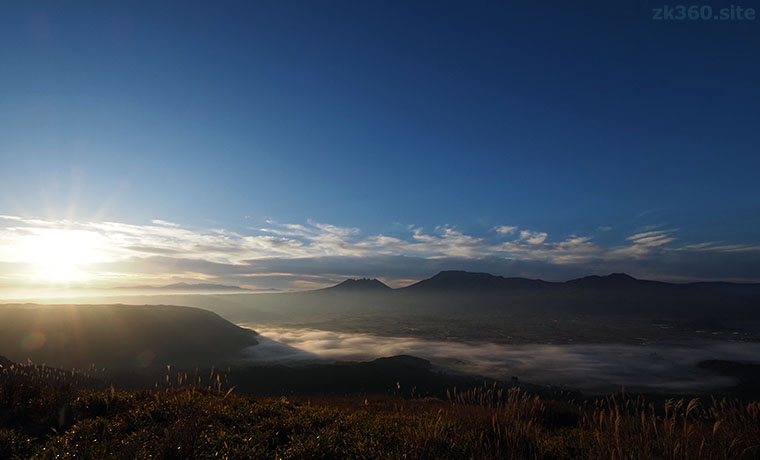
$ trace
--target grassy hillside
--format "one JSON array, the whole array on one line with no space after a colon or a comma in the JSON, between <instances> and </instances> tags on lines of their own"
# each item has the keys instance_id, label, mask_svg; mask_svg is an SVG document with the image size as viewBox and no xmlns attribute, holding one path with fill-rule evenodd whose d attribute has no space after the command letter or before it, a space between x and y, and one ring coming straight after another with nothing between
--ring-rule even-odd
<instances>
[{"instance_id":1,"label":"grassy hillside","mask_svg":"<svg viewBox=\"0 0 760 460\"><path fill-rule=\"evenodd\" d=\"M87 389L70 374L39 367L10 365L6 361L0 373L0 459L126 459L145 458L168 459L250 459L265 458L292 459L624 459L760 459L760 404L719 401L672 401L656 406L641 399L618 396L582 403L543 400L514 390L503 392L485 386L467 392L450 391L448 400L433 399L413 400L382 396L298 398L256 398L207 387L192 386L158 391L127 391Z\"/></svg>"},{"instance_id":2,"label":"grassy hillside","mask_svg":"<svg viewBox=\"0 0 760 460\"><path fill-rule=\"evenodd\" d=\"M255 333L232 324L212 312L195 308L171 306L79 305L0 305L0 353L15 361L24 362L28 360L68 369L87 367L130 368L167 365L193 365L213 363L227 359L242 348L256 343Z\"/></svg>"}]
</instances>

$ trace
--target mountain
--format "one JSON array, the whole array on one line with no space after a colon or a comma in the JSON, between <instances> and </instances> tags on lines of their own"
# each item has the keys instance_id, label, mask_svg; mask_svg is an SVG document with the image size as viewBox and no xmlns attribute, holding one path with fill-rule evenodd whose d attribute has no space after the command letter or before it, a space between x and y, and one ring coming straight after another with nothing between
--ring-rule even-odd
<instances>
[{"instance_id":1,"label":"mountain","mask_svg":"<svg viewBox=\"0 0 760 460\"><path fill-rule=\"evenodd\" d=\"M530 279L518 277L504 277L485 273L461 271L442 271L432 277L413 284L401 289L412 290L495 290L530 289L552 289L562 287L580 287L593 289L604 288L618 288L655 283L660 284L668 284L651 281L640 280L623 273L615 273L604 276L593 275L571 280L566 282L551 282L538 279Z\"/></svg>"},{"instance_id":2,"label":"mountain","mask_svg":"<svg viewBox=\"0 0 760 460\"><path fill-rule=\"evenodd\" d=\"M546 281L512 277L508 278L485 273L481 273L461 271L442 271L432 277L413 284L401 289L407 291L466 290L490 290L513 289L528 289L546 288L554 284Z\"/></svg>"},{"instance_id":3,"label":"mountain","mask_svg":"<svg viewBox=\"0 0 760 460\"><path fill-rule=\"evenodd\" d=\"M363 279L348 279L334 286L327 288L321 290L324 291L329 291L333 292L336 291L359 292L375 292L390 291L393 289L376 279L361 278Z\"/></svg>"},{"instance_id":4,"label":"mountain","mask_svg":"<svg viewBox=\"0 0 760 460\"><path fill-rule=\"evenodd\" d=\"M173 365L195 366L226 362L243 348L256 344L255 332L238 327L212 312L196 308L160 305L59 305L11 304L0 306L0 354L19 362L33 361L67 369L88 367L92 364L109 369Z\"/></svg>"}]
</instances>

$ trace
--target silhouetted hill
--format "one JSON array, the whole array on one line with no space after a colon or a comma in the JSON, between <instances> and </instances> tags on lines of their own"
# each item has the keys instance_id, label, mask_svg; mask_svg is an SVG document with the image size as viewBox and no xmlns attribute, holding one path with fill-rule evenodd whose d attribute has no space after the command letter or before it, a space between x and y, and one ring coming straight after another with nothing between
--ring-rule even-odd
<instances>
[{"instance_id":1,"label":"silhouetted hill","mask_svg":"<svg viewBox=\"0 0 760 460\"><path fill-rule=\"evenodd\" d=\"M391 288L380 281L376 279L361 278L363 279L348 279L334 286L321 290L324 291L350 291L354 292L361 291L389 291L393 289Z\"/></svg>"},{"instance_id":2,"label":"silhouetted hill","mask_svg":"<svg viewBox=\"0 0 760 460\"><path fill-rule=\"evenodd\" d=\"M589 288L615 288L628 287L643 283L653 283L650 281L645 281L639 280L629 275L622 273L615 273L605 276L592 275L568 281L564 284L575 286L581 286Z\"/></svg>"},{"instance_id":3,"label":"silhouetted hill","mask_svg":"<svg viewBox=\"0 0 760 460\"><path fill-rule=\"evenodd\" d=\"M428 360L405 355L380 358L365 362L341 362L300 366L264 365L253 364L243 367L233 367L229 383L236 385L236 391L258 394L280 395L287 394L358 394L389 393L411 395L412 390L416 396L429 396L444 397L446 389L457 387L461 388L481 385L489 380L478 376L447 373L434 367Z\"/></svg>"},{"instance_id":4,"label":"silhouetted hill","mask_svg":"<svg viewBox=\"0 0 760 460\"><path fill-rule=\"evenodd\" d=\"M760 395L760 364L751 362L747 362L720 360L707 360L698 363L698 367L713 373L726 376L735 377L738 381L732 390L742 396L757 399Z\"/></svg>"},{"instance_id":5,"label":"silhouetted hill","mask_svg":"<svg viewBox=\"0 0 760 460\"><path fill-rule=\"evenodd\" d=\"M121 368L173 365L205 365L226 361L242 348L256 344L255 333L237 326L209 311L195 308L174 306L80 305L24 305L0 305L0 353L15 361L26 362L28 358L35 362L63 368L86 367L92 364L98 367Z\"/></svg>"}]
</instances>

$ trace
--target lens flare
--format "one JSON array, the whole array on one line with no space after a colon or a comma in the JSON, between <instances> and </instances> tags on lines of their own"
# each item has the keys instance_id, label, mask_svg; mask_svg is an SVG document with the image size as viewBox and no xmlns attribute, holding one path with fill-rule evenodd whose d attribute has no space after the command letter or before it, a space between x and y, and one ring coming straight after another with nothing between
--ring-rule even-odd
<instances>
[{"instance_id":1,"label":"lens flare","mask_svg":"<svg viewBox=\"0 0 760 460\"><path fill-rule=\"evenodd\" d=\"M43 333L39 332L32 332L23 339L21 344L23 349L30 351L36 350L42 348L46 342L46 337Z\"/></svg>"}]
</instances>

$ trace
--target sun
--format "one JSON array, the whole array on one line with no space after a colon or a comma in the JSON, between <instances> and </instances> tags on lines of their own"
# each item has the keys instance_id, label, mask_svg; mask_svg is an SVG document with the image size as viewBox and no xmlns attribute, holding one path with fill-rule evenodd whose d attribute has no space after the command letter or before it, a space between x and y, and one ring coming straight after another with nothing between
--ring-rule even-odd
<instances>
[{"instance_id":1,"label":"sun","mask_svg":"<svg viewBox=\"0 0 760 460\"><path fill-rule=\"evenodd\" d=\"M79 230L55 229L37 229L34 234L25 238L22 254L26 262L30 264L34 279L59 284L86 281L93 276L86 271L86 265L99 260L99 252L100 234Z\"/></svg>"}]
</instances>

